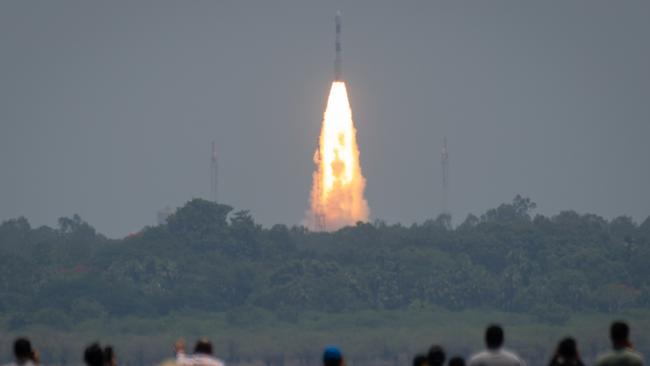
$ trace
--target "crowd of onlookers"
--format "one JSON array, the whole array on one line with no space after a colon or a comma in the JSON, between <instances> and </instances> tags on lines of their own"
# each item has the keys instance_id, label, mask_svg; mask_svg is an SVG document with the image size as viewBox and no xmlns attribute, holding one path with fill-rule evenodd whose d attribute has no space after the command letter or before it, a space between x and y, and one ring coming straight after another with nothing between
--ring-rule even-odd
<instances>
[{"instance_id":1,"label":"crowd of onlookers","mask_svg":"<svg viewBox=\"0 0 650 366\"><path fill-rule=\"evenodd\" d=\"M505 337L503 328L498 325L489 325L485 332L485 343L486 349L471 356L467 362L460 356L451 357L448 362L448 366L523 366L527 365L518 355L504 347ZM610 339L613 347L596 358L595 366L643 366L644 362L642 355L634 350L629 338L629 327L625 322L617 321L610 326ZM568 336L559 342L551 359L547 365L551 366L585 366L580 356L576 340ZM413 360L413 366L445 366L446 355L442 347L434 344L429 349L427 354L416 355ZM342 366L341 364L327 366Z\"/></svg>"},{"instance_id":2,"label":"crowd of onlookers","mask_svg":"<svg viewBox=\"0 0 650 366\"><path fill-rule=\"evenodd\" d=\"M503 328L498 325L489 325L485 332L485 350L478 352L470 357L467 361L462 356L453 356L447 362L447 356L442 346L435 344L430 347L427 353L419 354L413 358L412 366L525 366L526 364L517 354L504 347L505 337ZM625 322L615 321L610 328L611 350L605 352L596 359L595 366L643 366L644 362L642 355L633 349L629 336L629 327ZM214 356L211 342L207 339L203 338L196 342L192 354L187 354L184 340L177 341L175 347L176 359L163 363L164 366L224 366L224 362ZM568 336L559 342L553 356L549 362L549 366L585 366L580 356L576 340ZM93 343L84 350L83 360L87 366L118 366L112 346L101 347L99 343ZM14 350L15 361L7 366L36 366L40 364L39 354L32 346L29 340L25 338L17 338L14 343ZM322 366L345 366L345 359L340 349L334 346L329 346L323 351Z\"/></svg>"}]
</instances>

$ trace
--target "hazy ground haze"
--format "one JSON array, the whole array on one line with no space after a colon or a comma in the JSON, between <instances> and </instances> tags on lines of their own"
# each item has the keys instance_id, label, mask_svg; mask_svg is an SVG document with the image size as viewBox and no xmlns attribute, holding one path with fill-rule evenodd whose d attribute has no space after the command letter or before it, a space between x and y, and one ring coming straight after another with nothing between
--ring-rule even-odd
<instances>
[{"instance_id":1,"label":"hazy ground haze","mask_svg":"<svg viewBox=\"0 0 650 366\"><path fill-rule=\"evenodd\" d=\"M155 222L155 212L167 205L177 206L194 197L209 196L210 140L216 140L220 159L219 201L250 211L261 224L299 224L307 208L315 150L326 96L333 76L335 11L343 10L343 76L348 81L371 217L404 224L436 216L441 210L440 150L443 137L448 136L451 166L451 210L457 223L469 212L480 213L519 194L533 198L541 213L552 214L568 208L610 217L626 214L640 221L650 215L650 143L650 47L648 42L650 1L550 1L531 3L499 1L388 2L204 1L29 2L8 0L0 2L0 221L24 214L34 225L54 225L58 217L76 213L108 236L121 236Z\"/></svg>"}]
</instances>

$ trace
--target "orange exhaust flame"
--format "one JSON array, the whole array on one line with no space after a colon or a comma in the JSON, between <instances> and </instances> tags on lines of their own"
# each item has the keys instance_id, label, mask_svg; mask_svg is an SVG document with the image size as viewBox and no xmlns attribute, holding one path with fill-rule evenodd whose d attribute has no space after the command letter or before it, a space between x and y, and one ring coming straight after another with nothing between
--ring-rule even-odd
<instances>
[{"instance_id":1,"label":"orange exhaust flame","mask_svg":"<svg viewBox=\"0 0 650 366\"><path fill-rule=\"evenodd\" d=\"M310 209L306 219L308 227L313 230L324 231L335 230L347 225L352 225L359 221L367 221L369 213L368 204L364 197L365 179L362 174L359 159L359 152L356 139L356 130L353 123L351 110L346 89L345 83L341 81L334 81L331 88L327 103L319 141L319 146L314 155L314 161L316 168L313 174L313 182L310 200Z\"/></svg>"}]
</instances>

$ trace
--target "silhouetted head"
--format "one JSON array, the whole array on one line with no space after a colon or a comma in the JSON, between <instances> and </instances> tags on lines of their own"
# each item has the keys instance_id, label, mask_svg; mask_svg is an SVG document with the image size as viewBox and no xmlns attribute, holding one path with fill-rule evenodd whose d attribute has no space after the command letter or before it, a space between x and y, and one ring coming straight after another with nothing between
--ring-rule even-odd
<instances>
[{"instance_id":1,"label":"silhouetted head","mask_svg":"<svg viewBox=\"0 0 650 366\"><path fill-rule=\"evenodd\" d=\"M455 356L449 360L448 366L465 366L465 361L462 357L458 356Z\"/></svg>"},{"instance_id":2,"label":"silhouetted head","mask_svg":"<svg viewBox=\"0 0 650 366\"><path fill-rule=\"evenodd\" d=\"M213 352L212 345L209 339L205 338L200 338L197 342L194 349L194 353L201 354L212 355Z\"/></svg>"},{"instance_id":3,"label":"silhouetted head","mask_svg":"<svg viewBox=\"0 0 650 366\"><path fill-rule=\"evenodd\" d=\"M104 348L104 362L106 366L114 366L117 364L113 347L109 345Z\"/></svg>"},{"instance_id":4,"label":"silhouetted head","mask_svg":"<svg viewBox=\"0 0 650 366\"><path fill-rule=\"evenodd\" d=\"M446 359L445 353L442 347L434 344L429 349L427 356L427 366L443 366Z\"/></svg>"},{"instance_id":5,"label":"silhouetted head","mask_svg":"<svg viewBox=\"0 0 650 366\"><path fill-rule=\"evenodd\" d=\"M621 321L615 321L610 328L610 337L614 347L619 348L627 347L629 344L629 326L625 322Z\"/></svg>"},{"instance_id":6,"label":"silhouetted head","mask_svg":"<svg viewBox=\"0 0 650 366\"><path fill-rule=\"evenodd\" d=\"M98 343L93 343L86 348L84 352L84 360L87 366L104 366L104 353L102 349Z\"/></svg>"},{"instance_id":7,"label":"silhouetted head","mask_svg":"<svg viewBox=\"0 0 650 366\"><path fill-rule=\"evenodd\" d=\"M14 342L14 347L13 347L15 359L20 363L24 362L32 358L33 350L31 344L29 340L25 338L17 338Z\"/></svg>"},{"instance_id":8,"label":"silhouetted head","mask_svg":"<svg viewBox=\"0 0 650 366\"><path fill-rule=\"evenodd\" d=\"M342 366L343 362L343 356L339 348L334 346L329 346L324 349L323 355L323 366Z\"/></svg>"},{"instance_id":9,"label":"silhouetted head","mask_svg":"<svg viewBox=\"0 0 650 366\"><path fill-rule=\"evenodd\" d=\"M576 340L570 337L562 339L558 346L557 351L557 355L567 360L573 360L578 358L577 345Z\"/></svg>"},{"instance_id":10,"label":"silhouetted head","mask_svg":"<svg viewBox=\"0 0 650 366\"><path fill-rule=\"evenodd\" d=\"M487 348L492 350L501 348L504 342L504 332L501 326L493 324L487 327L485 334L485 340Z\"/></svg>"},{"instance_id":11,"label":"silhouetted head","mask_svg":"<svg viewBox=\"0 0 650 366\"><path fill-rule=\"evenodd\" d=\"M412 362L412 366L426 366L427 362L427 357L423 354L419 354L414 357Z\"/></svg>"}]
</instances>

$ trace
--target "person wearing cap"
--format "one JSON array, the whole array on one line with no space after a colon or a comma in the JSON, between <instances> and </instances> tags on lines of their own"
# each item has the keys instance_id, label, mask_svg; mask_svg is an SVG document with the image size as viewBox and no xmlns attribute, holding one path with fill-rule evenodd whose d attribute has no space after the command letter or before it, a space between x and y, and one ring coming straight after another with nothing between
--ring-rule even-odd
<instances>
[{"instance_id":1,"label":"person wearing cap","mask_svg":"<svg viewBox=\"0 0 650 366\"><path fill-rule=\"evenodd\" d=\"M344 360L341 352L339 348L334 346L326 347L323 353L323 366L344 366Z\"/></svg>"}]
</instances>

